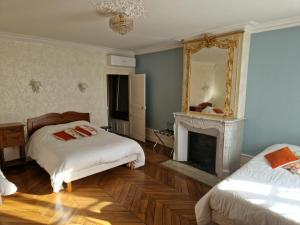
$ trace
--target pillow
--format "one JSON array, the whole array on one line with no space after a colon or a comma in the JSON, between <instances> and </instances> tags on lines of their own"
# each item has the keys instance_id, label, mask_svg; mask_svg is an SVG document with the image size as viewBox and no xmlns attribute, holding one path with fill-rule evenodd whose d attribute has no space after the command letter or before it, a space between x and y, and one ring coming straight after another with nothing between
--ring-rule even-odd
<instances>
[{"instance_id":1,"label":"pillow","mask_svg":"<svg viewBox=\"0 0 300 225\"><path fill-rule=\"evenodd\" d=\"M2 195L7 196L5 195L10 195L14 194L17 190L17 189L16 185L11 182L8 181L2 173L0 170L0 196Z\"/></svg>"},{"instance_id":2,"label":"pillow","mask_svg":"<svg viewBox=\"0 0 300 225\"><path fill-rule=\"evenodd\" d=\"M97 134L97 130L91 126L86 125L82 125L81 127L88 130L88 131L92 133L92 135L93 135Z\"/></svg>"},{"instance_id":3,"label":"pillow","mask_svg":"<svg viewBox=\"0 0 300 225\"><path fill-rule=\"evenodd\" d=\"M83 125L81 126L77 126L75 127L75 131L82 135L83 136L87 137L88 136L92 136L97 134L97 130L92 127L91 127L87 125Z\"/></svg>"},{"instance_id":4,"label":"pillow","mask_svg":"<svg viewBox=\"0 0 300 225\"><path fill-rule=\"evenodd\" d=\"M64 132L70 135L75 139L78 139L83 137L83 135L82 135L76 131L76 130L72 128L67 128L69 129L65 129Z\"/></svg>"},{"instance_id":5,"label":"pillow","mask_svg":"<svg viewBox=\"0 0 300 225\"><path fill-rule=\"evenodd\" d=\"M285 147L283 148L278 150L270 153L264 156L268 161L273 169L284 165L291 162L298 160L298 156L297 158L294 153L287 147Z\"/></svg>"},{"instance_id":6,"label":"pillow","mask_svg":"<svg viewBox=\"0 0 300 225\"><path fill-rule=\"evenodd\" d=\"M212 103L208 102L204 102L202 103L197 106L197 110L195 110L201 112L203 110L208 106L212 107Z\"/></svg>"},{"instance_id":7,"label":"pillow","mask_svg":"<svg viewBox=\"0 0 300 225\"><path fill-rule=\"evenodd\" d=\"M213 108L209 106L208 106L201 111L204 113L210 113L208 114L214 113Z\"/></svg>"},{"instance_id":8,"label":"pillow","mask_svg":"<svg viewBox=\"0 0 300 225\"><path fill-rule=\"evenodd\" d=\"M80 134L85 137L92 136L92 133L85 129L79 126L76 126L75 129L75 131L79 133Z\"/></svg>"},{"instance_id":9,"label":"pillow","mask_svg":"<svg viewBox=\"0 0 300 225\"><path fill-rule=\"evenodd\" d=\"M56 138L60 140L67 141L74 139L76 138L74 137L73 136L69 134L64 131L60 131L60 132L53 133L53 134Z\"/></svg>"}]
</instances>

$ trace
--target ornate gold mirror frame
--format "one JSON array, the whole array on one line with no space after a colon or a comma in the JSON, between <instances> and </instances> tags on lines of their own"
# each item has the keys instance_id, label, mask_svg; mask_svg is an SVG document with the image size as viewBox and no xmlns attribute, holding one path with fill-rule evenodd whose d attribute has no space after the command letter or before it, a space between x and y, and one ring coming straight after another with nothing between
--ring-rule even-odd
<instances>
[{"instance_id":1,"label":"ornate gold mirror frame","mask_svg":"<svg viewBox=\"0 0 300 225\"><path fill-rule=\"evenodd\" d=\"M231 108L231 102L232 84L233 68L234 50L237 46L237 41L232 39L220 38L214 36L210 37L205 33L202 39L195 41L191 41L184 43L185 54L186 60L186 77L184 85L185 85L184 112L189 112L190 102L190 91L191 69L191 56L199 51L204 48L210 48L215 47L223 49L227 49L227 59L226 82L226 86L225 107L224 114L221 116L227 117L232 116L233 112Z\"/></svg>"}]
</instances>

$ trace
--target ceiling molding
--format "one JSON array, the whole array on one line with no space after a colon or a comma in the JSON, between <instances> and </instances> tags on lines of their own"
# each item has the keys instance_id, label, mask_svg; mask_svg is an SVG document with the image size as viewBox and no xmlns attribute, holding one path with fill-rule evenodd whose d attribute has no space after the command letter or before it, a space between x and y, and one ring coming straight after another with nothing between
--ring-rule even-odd
<instances>
[{"instance_id":1,"label":"ceiling molding","mask_svg":"<svg viewBox=\"0 0 300 225\"><path fill-rule=\"evenodd\" d=\"M173 38L179 43L171 45L170 44L164 45L154 46L147 48L140 49L135 51L135 55L139 55L151 53L163 51L175 48L182 47L180 41L185 40L185 41L192 40L199 37L201 34L206 33L214 35L225 33L238 30L243 30L252 34L257 33L269 31L282 29L300 26L300 16L296 17L292 17L278 20L274 20L269 22L263 23L258 23L255 21L251 21L247 23L238 24L229 26L221 27L216 28L208 30L203 30L199 32L192 34L180 37Z\"/></svg>"},{"instance_id":2,"label":"ceiling molding","mask_svg":"<svg viewBox=\"0 0 300 225\"><path fill-rule=\"evenodd\" d=\"M183 47L183 44L181 42L177 41L177 43L162 45L157 45L145 48L139 49L134 51L135 55L142 55L152 53L164 51L178 48Z\"/></svg>"},{"instance_id":3,"label":"ceiling molding","mask_svg":"<svg viewBox=\"0 0 300 225\"><path fill-rule=\"evenodd\" d=\"M156 45L145 48L135 50L135 51L120 49L106 47L79 43L69 41L65 41L54 39L28 35L19 34L7 32L0 32L0 39L5 39L27 41L36 42L64 47L80 48L93 51L100 52L104 54L112 54L126 56L130 56L147 54L151 53L164 51L181 47L183 46L180 40L191 40L197 38L204 33L215 34L219 34L237 30L242 30L246 31L250 33L257 33L275 30L288 28L300 26L300 16L296 17L292 17L283 19L275 20L269 22L263 23L258 23L254 21L251 21L247 23L237 24L228 26L220 27L208 30L203 30L192 34L179 37L175 37L171 39L169 43Z\"/></svg>"},{"instance_id":4,"label":"ceiling molding","mask_svg":"<svg viewBox=\"0 0 300 225\"><path fill-rule=\"evenodd\" d=\"M134 52L130 50L118 49L101 46L90 45L88 44L84 44L68 41L64 41L55 39L40 37L36 36L19 34L7 32L1 32L0 30L0 39L6 39L20 41L35 42L52 45L63 47L72 48L83 49L105 54L114 54L124 56L134 56Z\"/></svg>"},{"instance_id":5,"label":"ceiling molding","mask_svg":"<svg viewBox=\"0 0 300 225\"><path fill-rule=\"evenodd\" d=\"M274 20L269 22L259 24L251 25L249 27L248 31L251 33L259 33L269 31L282 29L300 26L300 16L296 17L292 17L278 20Z\"/></svg>"},{"instance_id":6,"label":"ceiling molding","mask_svg":"<svg viewBox=\"0 0 300 225\"><path fill-rule=\"evenodd\" d=\"M199 32L183 36L173 38L177 43L161 45L157 45L146 48L139 49L134 51L136 55L140 55L164 51L181 47L183 47L182 40L189 41L187 40L192 40L196 38L199 38L200 35L204 33L208 33L213 35L216 34L226 33L231 31L240 30L246 30L246 27L250 24L255 23L253 22L249 23L238 24L224 27L222 27L216 28L208 30L204 30Z\"/></svg>"},{"instance_id":7,"label":"ceiling molding","mask_svg":"<svg viewBox=\"0 0 300 225\"><path fill-rule=\"evenodd\" d=\"M252 22L237 24L228 26L220 27L215 28L207 30L202 30L199 32L183 36L175 38L175 39L179 41L185 40L183 41L188 41L196 39L198 39L202 34L206 33L212 35L217 35L231 32L240 30L247 31L248 27L248 26L252 26L252 24L257 24L253 21L250 21Z\"/></svg>"}]
</instances>

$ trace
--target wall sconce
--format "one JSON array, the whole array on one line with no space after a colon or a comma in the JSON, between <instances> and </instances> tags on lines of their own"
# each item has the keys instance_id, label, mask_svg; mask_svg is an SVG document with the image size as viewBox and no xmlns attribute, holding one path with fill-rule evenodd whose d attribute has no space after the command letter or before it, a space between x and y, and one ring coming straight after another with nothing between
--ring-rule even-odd
<instances>
[{"instance_id":1,"label":"wall sconce","mask_svg":"<svg viewBox=\"0 0 300 225\"><path fill-rule=\"evenodd\" d=\"M209 89L209 87L207 83L205 83L201 88L203 92L207 92Z\"/></svg>"},{"instance_id":2,"label":"wall sconce","mask_svg":"<svg viewBox=\"0 0 300 225\"><path fill-rule=\"evenodd\" d=\"M33 93L39 93L40 89L42 86L41 82L36 80L31 80L30 79L29 86L31 86Z\"/></svg>"},{"instance_id":3,"label":"wall sconce","mask_svg":"<svg viewBox=\"0 0 300 225\"><path fill-rule=\"evenodd\" d=\"M78 83L78 87L80 91L80 92L84 93L88 87L89 86L85 83L81 82Z\"/></svg>"}]
</instances>

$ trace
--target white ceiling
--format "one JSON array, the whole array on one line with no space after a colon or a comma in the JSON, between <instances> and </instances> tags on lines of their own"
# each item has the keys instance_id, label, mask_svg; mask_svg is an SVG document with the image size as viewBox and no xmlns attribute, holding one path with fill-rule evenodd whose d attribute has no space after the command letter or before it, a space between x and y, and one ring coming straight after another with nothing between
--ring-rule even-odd
<instances>
[{"instance_id":1,"label":"white ceiling","mask_svg":"<svg viewBox=\"0 0 300 225\"><path fill-rule=\"evenodd\" d=\"M261 23L300 15L300 0L145 0L146 16L135 22L135 30L124 36L119 35L111 31L108 27L108 19L96 13L87 0L0 0L0 31L36 36L93 45L124 49L135 50L157 45L176 43L180 38L193 36L212 29L228 26L247 23L251 21Z\"/></svg>"}]
</instances>

